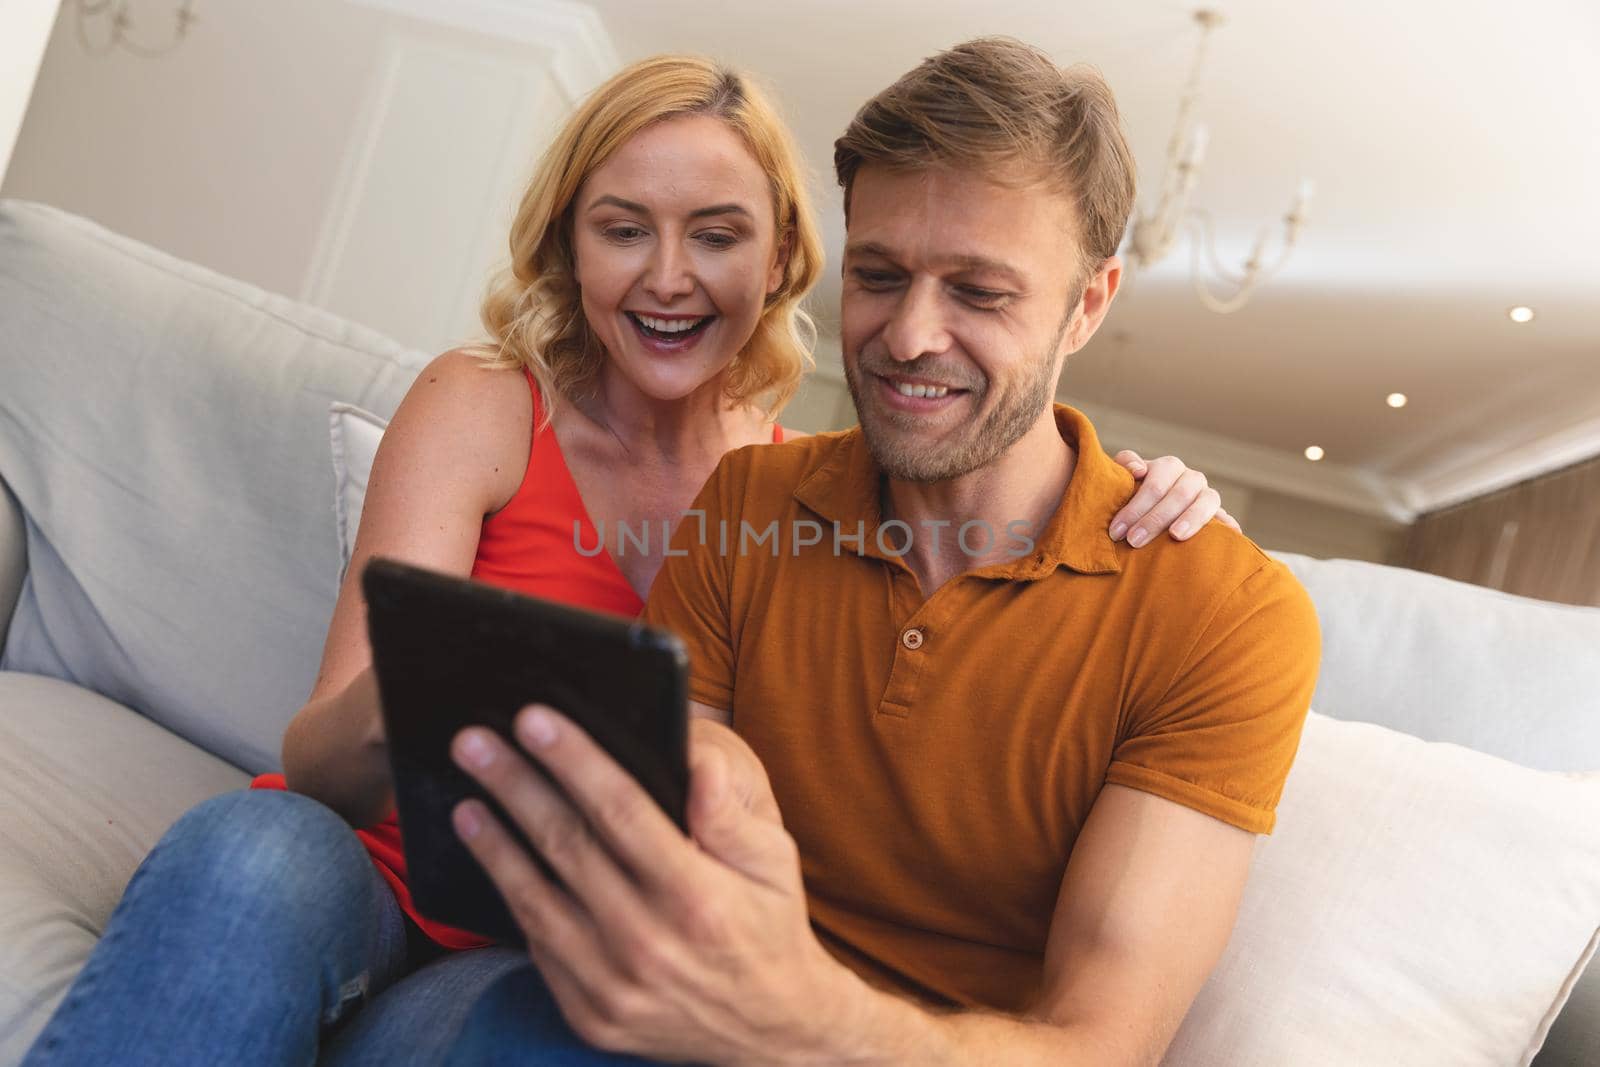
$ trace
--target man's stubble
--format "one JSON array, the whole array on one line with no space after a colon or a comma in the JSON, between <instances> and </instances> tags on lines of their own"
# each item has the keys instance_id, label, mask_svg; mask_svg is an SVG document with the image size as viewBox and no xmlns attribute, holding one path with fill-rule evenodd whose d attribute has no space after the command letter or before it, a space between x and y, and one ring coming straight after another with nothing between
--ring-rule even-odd
<instances>
[{"instance_id":1,"label":"man's stubble","mask_svg":"<svg viewBox=\"0 0 1600 1067\"><path fill-rule=\"evenodd\" d=\"M932 449L896 434L896 428L914 430L922 421L914 415L881 410L862 404L862 375L918 377L969 390L965 401L981 409L992 385L971 368L942 368L937 357L921 357L904 363L862 352L855 361L845 359L846 380L868 448L881 471L893 479L927 484L959 477L992 463L1030 430L1053 400L1057 375L1053 359L1081 299L1081 292L1068 305L1068 310L1048 347L1031 363L1026 377L1000 395L990 411L975 423L970 420L957 429L957 438Z\"/></svg>"}]
</instances>

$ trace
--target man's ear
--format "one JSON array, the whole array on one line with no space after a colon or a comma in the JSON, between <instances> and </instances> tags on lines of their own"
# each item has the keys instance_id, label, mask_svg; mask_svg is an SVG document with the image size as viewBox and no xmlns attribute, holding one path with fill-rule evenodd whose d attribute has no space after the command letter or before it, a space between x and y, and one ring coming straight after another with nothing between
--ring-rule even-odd
<instances>
[{"instance_id":1,"label":"man's ear","mask_svg":"<svg viewBox=\"0 0 1600 1067\"><path fill-rule=\"evenodd\" d=\"M774 296L784 283L787 265L793 249L794 232L791 228L783 234L778 244L775 257L767 279L766 295L769 299Z\"/></svg>"},{"instance_id":2,"label":"man's ear","mask_svg":"<svg viewBox=\"0 0 1600 1067\"><path fill-rule=\"evenodd\" d=\"M1102 261L1085 285L1080 303L1066 332L1063 347L1066 354L1075 353L1087 344L1102 323L1119 288L1123 267L1120 257L1114 255Z\"/></svg>"}]
</instances>

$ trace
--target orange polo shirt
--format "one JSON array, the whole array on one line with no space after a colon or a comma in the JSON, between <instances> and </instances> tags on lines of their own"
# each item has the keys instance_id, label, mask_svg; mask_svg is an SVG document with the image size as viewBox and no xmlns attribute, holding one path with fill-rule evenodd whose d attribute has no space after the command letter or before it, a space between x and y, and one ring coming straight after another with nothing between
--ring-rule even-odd
<instances>
[{"instance_id":1,"label":"orange polo shirt","mask_svg":"<svg viewBox=\"0 0 1600 1067\"><path fill-rule=\"evenodd\" d=\"M925 599L893 536L878 540L880 475L858 430L739 450L725 457L694 505L705 514L683 520L643 617L680 634L691 653L691 698L732 713L732 725L764 762L787 827L798 843L814 928L830 951L870 981L936 1003L1020 1011L1038 991L1051 918L1072 846L1105 782L1149 792L1255 833L1269 833L1318 674L1319 634L1310 599L1288 571L1239 534L1213 523L1183 545L1163 538L1139 551L1109 540L1107 526L1134 490L1131 476L1106 456L1082 413L1057 405L1057 426L1079 457L1061 504L1026 555L959 575Z\"/></svg>"}]
</instances>

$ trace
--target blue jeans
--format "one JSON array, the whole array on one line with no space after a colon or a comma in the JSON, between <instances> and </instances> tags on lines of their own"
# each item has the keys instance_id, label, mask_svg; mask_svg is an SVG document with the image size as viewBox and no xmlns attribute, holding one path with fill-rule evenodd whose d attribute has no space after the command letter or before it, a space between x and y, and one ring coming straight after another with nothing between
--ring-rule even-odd
<instances>
[{"instance_id":1,"label":"blue jeans","mask_svg":"<svg viewBox=\"0 0 1600 1067\"><path fill-rule=\"evenodd\" d=\"M411 924L347 823L320 803L288 792L252 791L215 797L186 814L161 839L134 875L93 954L24 1061L24 1067L55 1065L366 1064L489 1064L507 1062L567 1065L638 1064L644 1061L591 1049L570 1031L525 953L502 947L437 956Z\"/></svg>"}]
</instances>

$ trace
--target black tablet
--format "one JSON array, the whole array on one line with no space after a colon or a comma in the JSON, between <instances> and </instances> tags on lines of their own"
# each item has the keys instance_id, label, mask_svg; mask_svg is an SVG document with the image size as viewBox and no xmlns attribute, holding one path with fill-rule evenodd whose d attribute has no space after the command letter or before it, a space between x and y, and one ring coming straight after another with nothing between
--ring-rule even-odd
<instances>
[{"instance_id":1,"label":"black tablet","mask_svg":"<svg viewBox=\"0 0 1600 1067\"><path fill-rule=\"evenodd\" d=\"M548 704L577 723L643 786L681 830L687 825L687 656L679 640L663 630L376 557L362 574L370 638L412 896L423 916L509 944L523 938L496 888L453 831L451 812L463 798L479 797L519 839L517 827L475 781L455 766L450 754L451 740L467 725L493 728L521 752L510 731L515 714L530 703Z\"/></svg>"}]
</instances>

